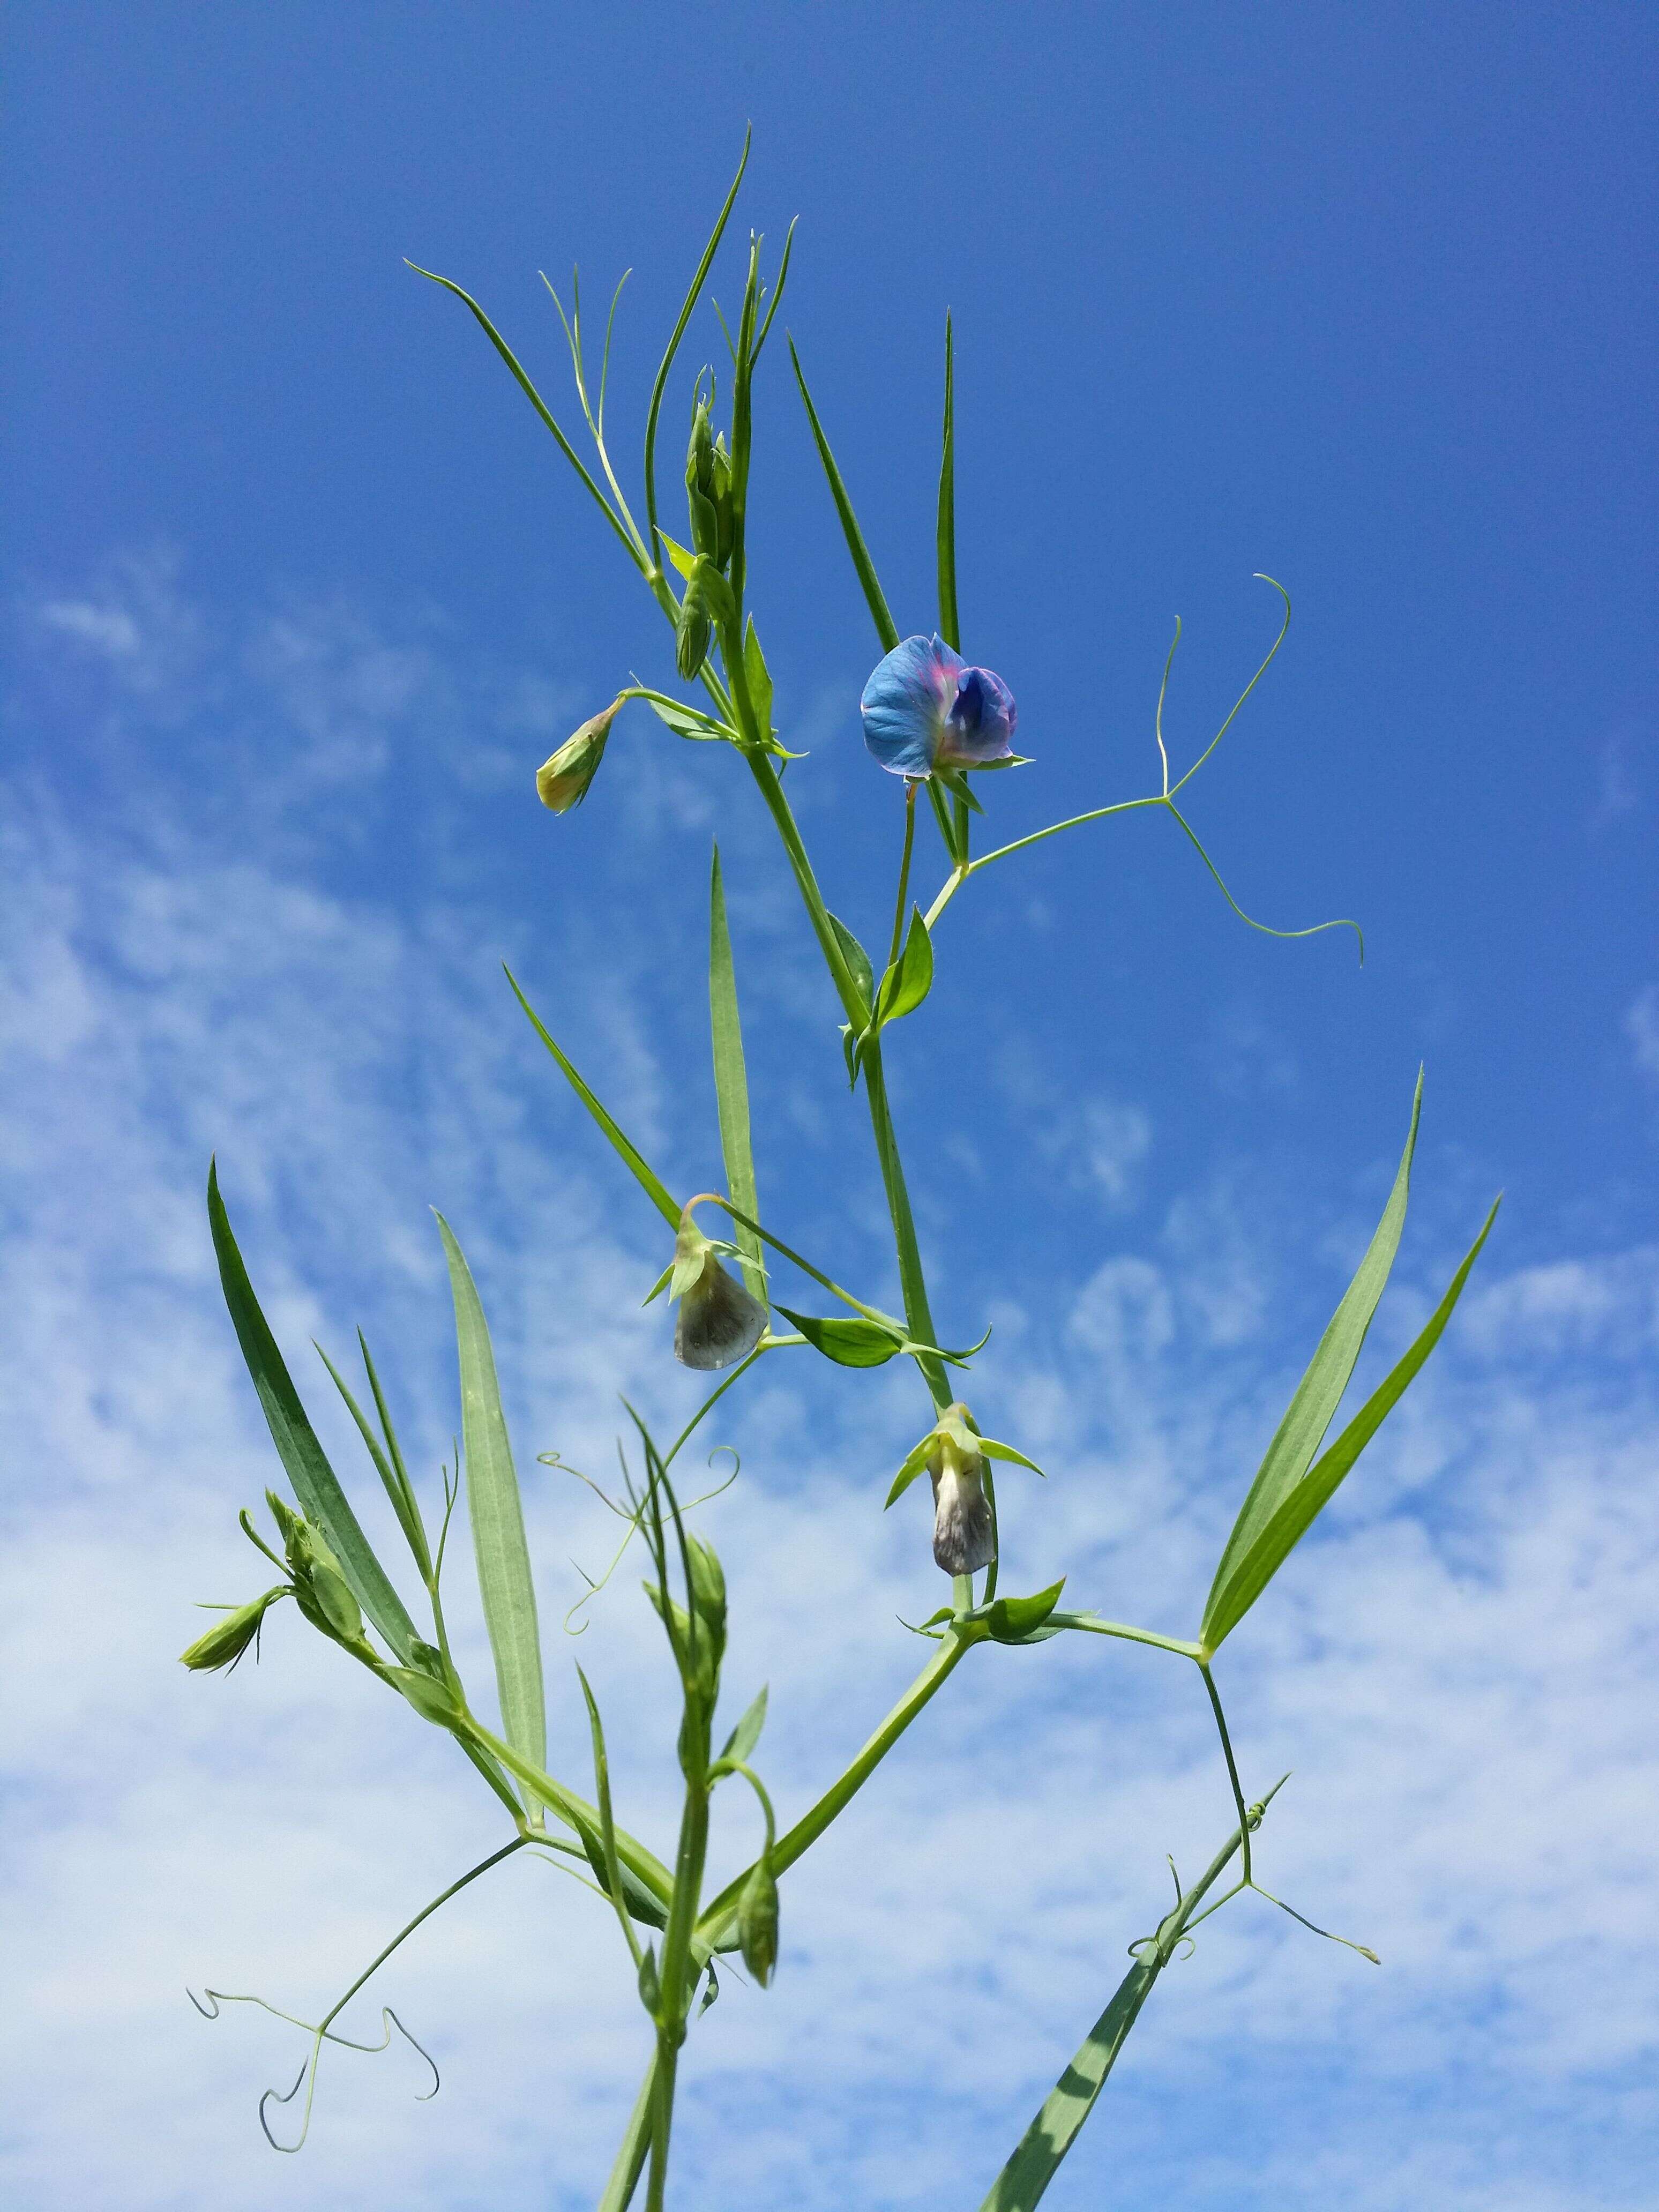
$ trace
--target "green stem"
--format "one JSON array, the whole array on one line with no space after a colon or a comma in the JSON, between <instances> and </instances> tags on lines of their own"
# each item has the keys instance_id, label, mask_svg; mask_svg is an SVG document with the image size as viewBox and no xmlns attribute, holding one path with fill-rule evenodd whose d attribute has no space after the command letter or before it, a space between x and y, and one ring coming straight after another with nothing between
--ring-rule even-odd
<instances>
[{"instance_id":1,"label":"green stem","mask_svg":"<svg viewBox=\"0 0 1659 2212\"><path fill-rule=\"evenodd\" d=\"M1197 1645L1128 1626L1103 1620L1095 1615L1057 1612L1049 1615L1048 1625L1130 1640L1175 1653L1196 1661L1200 1650Z\"/></svg>"},{"instance_id":2,"label":"green stem","mask_svg":"<svg viewBox=\"0 0 1659 2212\"><path fill-rule=\"evenodd\" d=\"M647 2189L647 2212L663 2212L677 2073L677 2050L661 2033L658 2039L650 2148L650 2173Z\"/></svg>"},{"instance_id":3,"label":"green stem","mask_svg":"<svg viewBox=\"0 0 1659 2212\"><path fill-rule=\"evenodd\" d=\"M417 1912L379 1954L328 2011L314 2032L320 2038L349 2002L385 1962L427 1918L466 1887L532 1840L527 1836L520 1835L470 1869Z\"/></svg>"},{"instance_id":4,"label":"green stem","mask_svg":"<svg viewBox=\"0 0 1659 2212\"><path fill-rule=\"evenodd\" d=\"M866 1092L894 1235L907 1327L914 1341L929 1346L937 1343L913 1217L886 1091L879 1037L866 1046L865 1060ZM952 1393L941 1362L920 1356L917 1361L936 1406L940 1411L951 1401Z\"/></svg>"},{"instance_id":5,"label":"green stem","mask_svg":"<svg viewBox=\"0 0 1659 2212\"><path fill-rule=\"evenodd\" d=\"M753 751L748 755L750 767L781 840L832 980L849 1020L861 1029L869 1016L834 930L792 811L770 761Z\"/></svg>"},{"instance_id":6,"label":"green stem","mask_svg":"<svg viewBox=\"0 0 1659 2212\"><path fill-rule=\"evenodd\" d=\"M673 1894L664 1937L660 1970L661 2025L677 2045L684 2039L685 2014L689 2008L688 1968L706 1859L708 1833L708 1784L702 1773L688 1780L675 1869Z\"/></svg>"},{"instance_id":7,"label":"green stem","mask_svg":"<svg viewBox=\"0 0 1659 2212\"><path fill-rule=\"evenodd\" d=\"M1218 1732L1241 1827L1242 1843L1242 1881L1244 1887L1252 1885L1250 1830L1238 1773L1221 1703L1208 1664L1200 1659L1197 1662L1205 1683Z\"/></svg>"},{"instance_id":8,"label":"green stem","mask_svg":"<svg viewBox=\"0 0 1659 2212\"><path fill-rule=\"evenodd\" d=\"M521 1755L468 1713L461 1724L471 1739L490 1753L553 1809L580 1838L588 1832L599 1837L601 1824L599 1810ZM671 1901L672 1881L668 1870L648 1850L624 1829L615 1831L618 1857L664 1905Z\"/></svg>"},{"instance_id":9,"label":"green stem","mask_svg":"<svg viewBox=\"0 0 1659 2212\"><path fill-rule=\"evenodd\" d=\"M777 1842L770 1856L774 1874L781 1874L805 1853L837 1816L956 1667L974 1640L970 1637L951 1635L838 1779ZM750 1871L750 1866L724 1888L703 1911L696 1925L697 1942L712 1950L726 1932Z\"/></svg>"}]
</instances>

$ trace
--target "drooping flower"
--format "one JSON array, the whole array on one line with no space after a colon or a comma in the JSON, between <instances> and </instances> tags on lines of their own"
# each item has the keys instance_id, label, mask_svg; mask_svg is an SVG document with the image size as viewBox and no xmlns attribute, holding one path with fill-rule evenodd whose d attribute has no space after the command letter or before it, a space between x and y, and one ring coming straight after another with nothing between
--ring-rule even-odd
<instances>
[{"instance_id":1,"label":"drooping flower","mask_svg":"<svg viewBox=\"0 0 1659 2212\"><path fill-rule=\"evenodd\" d=\"M936 635L930 639L917 635L902 641L878 663L867 682L860 703L866 744L879 763L890 772L908 778L926 777L936 769L979 769L1010 760L1018 712L1012 693L1001 678L988 669L969 665Z\"/></svg>"},{"instance_id":2,"label":"drooping flower","mask_svg":"<svg viewBox=\"0 0 1659 2212\"><path fill-rule=\"evenodd\" d=\"M994 1526L990 1504L983 1486L984 1457L977 1438L967 1426L965 1406L951 1407L938 1425L927 1463L935 1503L933 1557L942 1571L953 1576L970 1574L989 1565L996 1554Z\"/></svg>"},{"instance_id":3,"label":"drooping flower","mask_svg":"<svg viewBox=\"0 0 1659 2212\"><path fill-rule=\"evenodd\" d=\"M757 1346L768 1325L767 1309L724 1269L712 1242L699 1231L687 1212L678 1233L669 1294L679 1302L674 1342L675 1357L684 1365L701 1370L721 1370L746 1358Z\"/></svg>"},{"instance_id":4,"label":"drooping flower","mask_svg":"<svg viewBox=\"0 0 1659 2212\"><path fill-rule=\"evenodd\" d=\"M992 1563L997 1554L995 1517L986 1486L987 1460L1006 1461L1042 1474L1036 1463L1012 1446L982 1434L966 1404L956 1401L943 1409L934 1425L908 1454L894 1480L886 1501L890 1507L924 1471L930 1476L934 1501L933 1554L937 1565L952 1576L973 1573Z\"/></svg>"},{"instance_id":5,"label":"drooping flower","mask_svg":"<svg viewBox=\"0 0 1659 2212\"><path fill-rule=\"evenodd\" d=\"M620 696L611 705L581 726L537 772L537 787L544 805L560 815L575 806L584 799L604 757L611 724L624 700Z\"/></svg>"}]
</instances>

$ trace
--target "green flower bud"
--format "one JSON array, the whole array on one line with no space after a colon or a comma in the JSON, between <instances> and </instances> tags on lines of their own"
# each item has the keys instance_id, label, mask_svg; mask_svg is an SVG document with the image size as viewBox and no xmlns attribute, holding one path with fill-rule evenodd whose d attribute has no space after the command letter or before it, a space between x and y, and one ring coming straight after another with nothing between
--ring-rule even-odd
<instances>
[{"instance_id":1,"label":"green flower bud","mask_svg":"<svg viewBox=\"0 0 1659 2212\"><path fill-rule=\"evenodd\" d=\"M722 1567L713 1548L697 1536L687 1536L687 1554L690 1564L690 1593L702 1635L711 1649L714 1668L718 1668L724 1654L726 1630L726 1595Z\"/></svg>"},{"instance_id":2,"label":"green flower bud","mask_svg":"<svg viewBox=\"0 0 1659 2212\"><path fill-rule=\"evenodd\" d=\"M767 1309L724 1269L709 1240L686 1217L678 1233L670 1293L679 1304L674 1344L675 1356L684 1364L700 1370L717 1370L735 1364L752 1352L766 1328Z\"/></svg>"},{"instance_id":3,"label":"green flower bud","mask_svg":"<svg viewBox=\"0 0 1659 2212\"><path fill-rule=\"evenodd\" d=\"M612 721L624 702L620 696L611 706L583 724L537 771L537 789L543 804L558 815L573 809L584 799L603 758Z\"/></svg>"},{"instance_id":4,"label":"green flower bud","mask_svg":"<svg viewBox=\"0 0 1659 2212\"><path fill-rule=\"evenodd\" d=\"M273 1603L289 1593L289 1584L278 1585L243 1606L225 1611L225 1616L196 1640L180 1655L181 1663L194 1671L216 1671L222 1668L233 1668L258 1635L265 1613Z\"/></svg>"},{"instance_id":5,"label":"green flower bud","mask_svg":"<svg viewBox=\"0 0 1659 2212\"><path fill-rule=\"evenodd\" d=\"M711 490L715 447L708 401L699 395L695 407L685 468L685 482L688 492L708 495Z\"/></svg>"},{"instance_id":6,"label":"green flower bud","mask_svg":"<svg viewBox=\"0 0 1659 2212\"><path fill-rule=\"evenodd\" d=\"M717 565L723 572L731 562L734 540L734 512L732 491L731 465L722 434L715 442L708 497L715 515L716 536L714 555Z\"/></svg>"},{"instance_id":7,"label":"green flower bud","mask_svg":"<svg viewBox=\"0 0 1659 2212\"><path fill-rule=\"evenodd\" d=\"M757 1863L742 1893L738 1910L739 1946L744 1960L761 1988L768 1987L775 1966L778 1939L779 1904L777 1888L768 1858L764 1855Z\"/></svg>"},{"instance_id":8,"label":"green flower bud","mask_svg":"<svg viewBox=\"0 0 1659 2212\"><path fill-rule=\"evenodd\" d=\"M696 677L708 653L711 631L707 557L700 555L687 581L678 622L676 637L676 665L681 678L688 682Z\"/></svg>"}]
</instances>

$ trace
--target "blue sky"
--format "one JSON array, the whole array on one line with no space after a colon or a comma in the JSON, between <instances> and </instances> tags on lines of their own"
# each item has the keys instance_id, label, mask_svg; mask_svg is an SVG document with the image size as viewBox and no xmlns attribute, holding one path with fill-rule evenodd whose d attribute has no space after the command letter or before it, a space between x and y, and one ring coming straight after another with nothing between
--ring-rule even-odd
<instances>
[{"instance_id":1,"label":"blue sky","mask_svg":"<svg viewBox=\"0 0 1659 2212\"><path fill-rule=\"evenodd\" d=\"M442 2049L443 2094L410 2104L395 2058L343 2063L302 2159L277 2160L257 2136L252 2102L293 2037L237 2014L208 2029L180 1984L257 1989L303 2012L491 1844L442 1751L396 1728L295 1632L272 1634L258 1674L186 1680L173 1659L198 1600L249 1582L234 1510L270 1479L268 1449L217 1305L199 1191L209 1152L295 1365L313 1334L335 1346L362 1320L435 1463L454 1418L433 1202L477 1268L520 1445L597 1467L620 1389L665 1419L688 1402L659 1309L637 1310L661 1261L658 1224L605 1157L506 996L503 957L674 1185L718 1176L702 981L708 843L718 830L749 1032L762 1199L832 1271L889 1298L878 1190L833 1012L740 764L620 723L599 782L556 822L534 803L538 761L635 671L670 683L669 637L480 333L405 254L475 291L569 423L576 416L547 295L580 259L592 323L619 276L611 413L631 468L658 349L751 118L755 149L738 223L801 221L785 319L796 337L902 629L927 629L944 310L954 313L963 643L1013 685L1033 765L987 791L998 836L1153 787L1152 707L1173 623L1183 620L1165 733L1178 766L1206 743L1272 636L1281 578L1297 612L1284 652L1193 790L1195 823L1240 902L1269 922L1365 924L1283 944L1234 921L1171 824L1149 816L1056 839L986 875L939 930L939 980L897 1040L893 1084L945 1341L997 1323L973 1401L1051 1470L1016 1497L1010 1568L1188 1633L1227 1519L1375 1217L1422 1060L1428 1068L1408 1240L1374 1363L1419 1320L1499 1185L1509 1194L1475 1288L1417 1399L1228 1653L1248 1770L1297 1779L1274 1813L1274 1867L1295 1902L1375 1944L1381 1975L1262 1910L1217 1923L1159 1993L1055 2203L1096 2202L1108 2181L1173 2211L1425 2202L1482 2212L1642 2202L1659 2016L1645 1811L1656 1778L1650 1626L1659 1474L1659 955L1655 951L1654 33L1645 11L21 7L11 25L3 809L9 1678L5 1880L22 1902L1 2156L15 2200L195 2207L232 2178L249 2205L365 2195L452 2210L514 2189L591 2203L637 2064L603 1917L517 1869L410 1951L386 1995ZM1184 1866L1224 1829L1226 1805L1201 1711L1138 1654L999 1654L786 1892L784 1968L706 2022L686 2095L688 2200L971 2206L1118 1973L1170 1847ZM740 1482L708 1511L738 1606L734 1667L770 1678L768 1773L792 1804L849 1749L915 1665L896 1615L935 1602L923 1511L877 1511L918 1423L915 1390L769 1362L723 1432L743 1449ZM865 755L856 696L875 654L781 348L757 408L753 601L830 902L878 935L891 885L897 791ZM583 1651L637 1740L619 1750L640 1826L669 1820L655 1653L624 1580L599 1607ZM604 1516L538 1470L531 1504L561 1756L581 1759L561 1620ZM664 433L672 482L690 378L719 331L695 329Z\"/></svg>"}]
</instances>

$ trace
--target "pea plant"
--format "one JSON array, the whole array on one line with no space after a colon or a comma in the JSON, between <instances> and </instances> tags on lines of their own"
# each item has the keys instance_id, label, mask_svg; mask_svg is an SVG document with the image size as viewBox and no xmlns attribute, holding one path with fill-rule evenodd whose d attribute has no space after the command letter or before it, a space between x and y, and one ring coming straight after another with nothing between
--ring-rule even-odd
<instances>
[{"instance_id":1,"label":"pea plant","mask_svg":"<svg viewBox=\"0 0 1659 2212\"><path fill-rule=\"evenodd\" d=\"M975 1353L939 1343L884 1071L898 1027L927 1000L951 902L1048 838L1137 810L1168 814L1243 921L1185 811L1185 794L1278 651L1290 618L1283 586L1277 636L1224 723L1191 765L1176 774L1163 735L1166 660L1155 720L1158 785L1000 845L985 843L990 776L1021 764L1010 684L964 654L957 590L951 333L946 319L935 625L901 635L792 341L788 354L808 426L881 653L859 702L873 775L869 803L892 805L899 855L890 933L878 961L825 901L790 795L817 768L786 745L756 617L747 542L753 392L789 275L793 227L769 283L752 234L720 373L675 374L742 184L748 144L656 371L644 427L641 507L629 504L606 441L605 401L614 299L595 389L584 346L579 291L560 310L593 461L585 461L483 307L450 279L419 270L469 308L581 483L672 636L678 693L630 681L561 745L536 776L540 799L556 817L586 799L625 707L644 707L676 738L734 750L775 833L841 1015L840 1081L862 1094L890 1221L902 1312L872 1304L785 1241L757 1200L743 1034L717 847L710 884L708 989L723 1189L672 1194L513 981L523 1013L625 1170L663 1218L665 1266L647 1296L675 1305L674 1358L719 1379L678 1435L664 1443L631 1409L621 1512L649 1568L645 1588L671 1656L684 1797L678 1832L661 1854L625 1826L612 1797L604 1721L586 1675L574 1668L591 1731L592 1776L580 1785L550 1771L535 1580L484 1309L459 1243L440 1215L458 1343L461 1444L431 1528L366 1342L360 1385L327 1362L410 1553L402 1590L375 1554L316 1434L259 1305L212 1170L208 1214L228 1311L292 1494L267 1493L270 1524L240 1523L276 1578L189 1645L184 1665L204 1672L234 1667L283 1601L392 1695L392 1723L442 1729L501 1812L504 1839L398 1931L320 2021L280 2014L307 2039L299 2077L258 2107L272 2146L292 2151L305 2139L325 2047L384 2048L403 2024L387 2009L380 2045L357 2043L334 2024L386 1960L443 1903L521 1850L564 1864L615 1910L618 1969L637 1989L647 2063L600 2207L666 2203L677 2088L686 2042L735 1963L763 1990L779 1966L780 1888L971 1655L1069 1636L1133 1641L1192 1667L1213 1720L1231 1798L1231 1833L1131 1953L1132 1965L983 2197L982 2212L1030 2212L1066 2157L1166 1965L1203 1920L1261 1884L1252 1842L1279 1784L1251 1800L1242 1782L1213 1670L1217 1655L1342 1481L1439 1340L1492 1225L1495 1206L1420 1333L1332 1442L1327 1441L1401 1240L1421 1097L1420 1076L1398 1170L1381 1218L1247 1489L1189 1640L1063 1606L1063 1580L1029 1595L1000 1590L998 1469L1041 1474L1018 1444L989 1435L969 1402ZM789 1352L857 1370L902 1360L915 1374L919 1436L894 1451L888 1506L927 1476L933 1501L933 1555L950 1595L921 1626L927 1662L851 1762L785 1826L760 1771L765 1690L732 1719L721 1701L728 1601L720 1563L678 1486L681 1453L715 1406L763 1362ZM446 1621L442 1575L462 1495L496 1681L493 1709L464 1682ZM729 1782L754 1799L765 1837L753 1863L711 1894L707 1873L716 1795ZM669 534L659 507L658 436L672 389L687 414L682 541ZM921 813L932 818L944 871L929 902L912 896ZM265 2000L209 1990L198 2008ZM786 1306L775 1279L808 1284Z\"/></svg>"}]
</instances>

